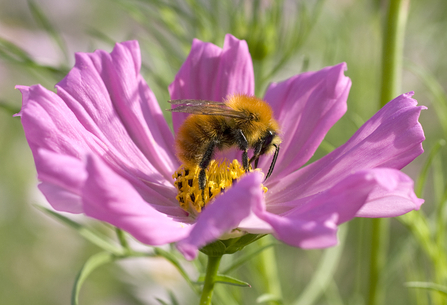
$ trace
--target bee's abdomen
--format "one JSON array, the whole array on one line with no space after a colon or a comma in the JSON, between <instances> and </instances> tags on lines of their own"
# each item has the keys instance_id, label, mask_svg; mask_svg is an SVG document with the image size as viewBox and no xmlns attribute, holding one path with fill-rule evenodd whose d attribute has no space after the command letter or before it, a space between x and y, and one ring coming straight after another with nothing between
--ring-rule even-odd
<instances>
[{"instance_id":1,"label":"bee's abdomen","mask_svg":"<svg viewBox=\"0 0 447 305\"><path fill-rule=\"evenodd\" d=\"M223 136L225 132L226 126L225 119L217 116L190 115L178 131L176 140L177 156L182 162L191 165L198 165L201 161L205 152L210 144L210 143L214 142L217 149L221 148Z\"/></svg>"}]
</instances>

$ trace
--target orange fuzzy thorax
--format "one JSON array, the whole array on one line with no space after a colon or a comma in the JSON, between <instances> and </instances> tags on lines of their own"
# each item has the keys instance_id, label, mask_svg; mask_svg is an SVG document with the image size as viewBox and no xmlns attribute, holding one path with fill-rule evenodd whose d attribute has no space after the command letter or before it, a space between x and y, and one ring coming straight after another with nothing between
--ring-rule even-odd
<instances>
[{"instance_id":1,"label":"orange fuzzy thorax","mask_svg":"<svg viewBox=\"0 0 447 305\"><path fill-rule=\"evenodd\" d=\"M262 133L269 129L279 133L279 125L273 117L273 111L268 103L256 97L242 94L236 94L231 96L226 99L226 104L231 108L235 110L251 113L256 116L255 120L251 121L250 124L244 124L244 122L239 122L245 126L244 127L245 134L249 143L256 141ZM234 122L238 123L237 118Z\"/></svg>"},{"instance_id":2,"label":"orange fuzzy thorax","mask_svg":"<svg viewBox=\"0 0 447 305\"><path fill-rule=\"evenodd\" d=\"M273 117L273 112L270 106L265 102L255 97L241 94L237 94L228 97L225 101L225 105L232 109L247 114L241 118L235 118L218 115L205 115L193 114L188 117L178 131L176 137L176 148L178 158L185 164L192 167L200 163L211 140L215 140L219 143L216 149L220 150L226 148L234 147L238 144L228 131L240 129L246 138L250 148L268 131L272 131L279 135L279 125ZM278 145L281 141L279 137L275 137L274 143Z\"/></svg>"}]
</instances>

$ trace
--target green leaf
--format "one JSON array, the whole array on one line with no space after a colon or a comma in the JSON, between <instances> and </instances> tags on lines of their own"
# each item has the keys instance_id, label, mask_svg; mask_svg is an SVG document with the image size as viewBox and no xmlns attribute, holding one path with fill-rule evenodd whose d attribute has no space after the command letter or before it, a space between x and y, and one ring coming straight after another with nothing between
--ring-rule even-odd
<instances>
[{"instance_id":1,"label":"green leaf","mask_svg":"<svg viewBox=\"0 0 447 305\"><path fill-rule=\"evenodd\" d=\"M171 303L166 302L159 298L156 298L156 299L160 304L165 305L180 305L180 304L171 290L168 291L170 302Z\"/></svg>"},{"instance_id":2,"label":"green leaf","mask_svg":"<svg viewBox=\"0 0 447 305\"><path fill-rule=\"evenodd\" d=\"M34 61L28 53L20 47L13 43L7 40L0 37L0 58L10 63L20 65L33 70L40 73L48 73L57 80L59 80L67 74L69 70L67 67L54 67L50 66L42 65Z\"/></svg>"},{"instance_id":3,"label":"green leaf","mask_svg":"<svg viewBox=\"0 0 447 305\"><path fill-rule=\"evenodd\" d=\"M408 282L404 284L406 287L413 288L419 288L423 289L432 290L439 292L445 295L447 295L447 286L442 285L430 282Z\"/></svg>"},{"instance_id":4,"label":"green leaf","mask_svg":"<svg viewBox=\"0 0 447 305\"><path fill-rule=\"evenodd\" d=\"M170 299L172 305L180 305L180 304L174 294L171 290L168 291Z\"/></svg>"},{"instance_id":5,"label":"green leaf","mask_svg":"<svg viewBox=\"0 0 447 305\"><path fill-rule=\"evenodd\" d=\"M132 251L127 241L125 233L120 229L116 227L115 226L115 231L117 235L117 237L123 249L126 253L131 253Z\"/></svg>"},{"instance_id":6,"label":"green leaf","mask_svg":"<svg viewBox=\"0 0 447 305\"><path fill-rule=\"evenodd\" d=\"M254 251L247 253L244 254L233 262L230 266L225 269L224 269L222 273L225 274L230 272L239 267L246 262L250 260L254 257L259 254L266 249L275 245L277 243L271 243L256 249L255 251Z\"/></svg>"},{"instance_id":7,"label":"green leaf","mask_svg":"<svg viewBox=\"0 0 447 305\"><path fill-rule=\"evenodd\" d=\"M317 301L319 296L325 291L326 287L330 284L336 270L339 265L339 263L344 246L344 242L346 238L347 232L347 227L348 226L344 225L339 227L338 235L339 239L339 245L335 247L330 248L325 251L317 269L312 278L304 290L299 297L293 304L298 305L310 305Z\"/></svg>"},{"instance_id":8,"label":"green leaf","mask_svg":"<svg viewBox=\"0 0 447 305\"><path fill-rule=\"evenodd\" d=\"M96 269L101 266L105 264L110 263L120 258L113 254L106 252L100 252L90 257L85 263L81 269L77 276L73 287L72 292L71 305L78 305L79 293L83 283L90 274Z\"/></svg>"},{"instance_id":9,"label":"green leaf","mask_svg":"<svg viewBox=\"0 0 447 305\"><path fill-rule=\"evenodd\" d=\"M423 194L422 194L427 178L430 167L431 166L435 156L439 153L440 149L446 144L445 140L441 139L436 142L434 146L430 149L430 152L417 180L415 186L415 193L417 197L421 198Z\"/></svg>"},{"instance_id":10,"label":"green leaf","mask_svg":"<svg viewBox=\"0 0 447 305\"><path fill-rule=\"evenodd\" d=\"M264 294L260 296L256 299L257 304L258 303L261 303L274 302L277 304L283 304L281 299L279 297L272 294Z\"/></svg>"},{"instance_id":11,"label":"green leaf","mask_svg":"<svg viewBox=\"0 0 447 305\"><path fill-rule=\"evenodd\" d=\"M112 38L103 32L93 27L89 27L87 30L87 33L94 38L98 39L103 42L110 45L110 46L114 46L116 42L115 39Z\"/></svg>"},{"instance_id":12,"label":"green leaf","mask_svg":"<svg viewBox=\"0 0 447 305\"><path fill-rule=\"evenodd\" d=\"M86 239L104 250L111 252L118 255L122 254L122 250L116 246L110 241L105 237L101 236L82 225L62 215L44 207L36 205L36 209L37 208L55 218L66 225L76 230L80 235Z\"/></svg>"},{"instance_id":13,"label":"green leaf","mask_svg":"<svg viewBox=\"0 0 447 305\"><path fill-rule=\"evenodd\" d=\"M407 68L421 79L429 90L433 96L432 102L434 107L436 111L435 112L443 129L445 135L447 135L447 94L443 87L440 83L432 74L416 64L408 61L404 63L406 68Z\"/></svg>"},{"instance_id":14,"label":"green leaf","mask_svg":"<svg viewBox=\"0 0 447 305\"><path fill-rule=\"evenodd\" d=\"M29 54L20 47L13 43L5 39L0 37L0 58L2 58L13 63L29 63L33 62Z\"/></svg>"},{"instance_id":15,"label":"green leaf","mask_svg":"<svg viewBox=\"0 0 447 305\"><path fill-rule=\"evenodd\" d=\"M220 240L216 240L215 242L211 243L200 249L200 251L208 256L214 257L221 256L226 253L226 245Z\"/></svg>"},{"instance_id":16,"label":"green leaf","mask_svg":"<svg viewBox=\"0 0 447 305\"><path fill-rule=\"evenodd\" d=\"M248 245L261 238L265 236L265 234L246 234L238 238L236 238L225 240L221 240L225 245L226 247L225 254L232 254L236 252L240 251L246 247Z\"/></svg>"},{"instance_id":17,"label":"green leaf","mask_svg":"<svg viewBox=\"0 0 447 305\"><path fill-rule=\"evenodd\" d=\"M53 26L49 20L45 15L42 9L33 1L29 0L28 5L33 16L33 17L48 34L55 42L58 45L64 56L66 61L68 61L68 51L63 39L56 29Z\"/></svg>"},{"instance_id":18,"label":"green leaf","mask_svg":"<svg viewBox=\"0 0 447 305\"><path fill-rule=\"evenodd\" d=\"M158 298L155 298L160 304L165 305L172 305Z\"/></svg>"},{"instance_id":19,"label":"green leaf","mask_svg":"<svg viewBox=\"0 0 447 305\"><path fill-rule=\"evenodd\" d=\"M232 238L224 240L216 240L215 242L211 243L200 249L200 251L208 256L214 257L218 257L227 254L232 254L243 249L246 246L259 239L266 235L264 234L245 234L240 237Z\"/></svg>"},{"instance_id":20,"label":"green leaf","mask_svg":"<svg viewBox=\"0 0 447 305\"><path fill-rule=\"evenodd\" d=\"M1 101L0 102L0 109L1 109L12 115L16 114L20 112L20 108L17 107L11 104Z\"/></svg>"},{"instance_id":21,"label":"green leaf","mask_svg":"<svg viewBox=\"0 0 447 305\"><path fill-rule=\"evenodd\" d=\"M163 257L174 265L179 272L187 282L190 286L196 293L200 293L199 289L196 287L194 283L190 278L176 257L172 254L160 248L154 248L154 253L159 256Z\"/></svg>"},{"instance_id":22,"label":"green leaf","mask_svg":"<svg viewBox=\"0 0 447 305\"><path fill-rule=\"evenodd\" d=\"M251 288L250 284L241 280L239 280L233 277L222 274L217 274L215 277L215 283L220 283L234 286L243 287L247 287ZM198 279L196 283L201 284L203 284L205 280L205 274L201 274Z\"/></svg>"}]
</instances>

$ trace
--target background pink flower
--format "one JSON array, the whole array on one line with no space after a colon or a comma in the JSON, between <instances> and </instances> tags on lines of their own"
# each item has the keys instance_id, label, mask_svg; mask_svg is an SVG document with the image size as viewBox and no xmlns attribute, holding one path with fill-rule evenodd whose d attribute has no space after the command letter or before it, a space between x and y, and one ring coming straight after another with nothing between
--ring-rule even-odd
<instances>
[{"instance_id":1,"label":"background pink flower","mask_svg":"<svg viewBox=\"0 0 447 305\"><path fill-rule=\"evenodd\" d=\"M216 199L195 221L180 207L175 198L176 193L171 176L179 165L174 153L174 138L163 117L155 97L140 75L140 55L137 41L118 44L110 54L102 51L77 54L75 68L56 86L57 94L38 86L18 87L23 95L23 106L20 113L26 136L34 156L39 178L42 182L39 187L55 210L79 213L107 222L127 231L143 243L156 245L178 241L178 247L188 259L195 258L198 249L236 228L248 233L272 233L279 239L292 245L307 248L318 248L336 245L336 226L355 217L393 217L418 208L424 202L413 194L413 181L399 170L423 152L421 143L425 138L418 119L421 109L409 94L402 95L390 102L360 128L348 142L318 161L303 167L313 154L330 128L346 111L346 101L352 81L344 75L345 63L317 71L300 74L280 83L269 85L264 98L272 107L281 126L283 143L273 175L265 184L270 189L264 197L259 186L263 179L259 173L248 174L231 189ZM223 48L194 39L190 54L169 88L172 99L191 98L221 101L227 95L237 93L254 94L254 78L252 64L246 43L227 34ZM182 124L186 114L173 113L174 131ZM265 173L271 159L264 156L258 163ZM237 157L238 151L226 153L227 158Z\"/></svg>"}]
</instances>

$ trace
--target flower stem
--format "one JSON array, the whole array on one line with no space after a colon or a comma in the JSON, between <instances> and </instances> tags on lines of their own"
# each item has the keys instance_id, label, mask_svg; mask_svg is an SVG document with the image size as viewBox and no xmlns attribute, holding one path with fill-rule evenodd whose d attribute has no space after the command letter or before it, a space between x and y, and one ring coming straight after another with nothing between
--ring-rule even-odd
<instances>
[{"instance_id":1,"label":"flower stem","mask_svg":"<svg viewBox=\"0 0 447 305\"><path fill-rule=\"evenodd\" d=\"M222 256L208 256L208 260L206 273L205 280L204 284L200 301L199 305L207 305L211 304L211 301L214 287L215 283L215 277L217 273Z\"/></svg>"},{"instance_id":2,"label":"flower stem","mask_svg":"<svg viewBox=\"0 0 447 305\"><path fill-rule=\"evenodd\" d=\"M126 239L124 232L120 229L119 228L115 228L116 233L119 241L122 247L126 253L128 253L132 252Z\"/></svg>"},{"instance_id":3,"label":"flower stem","mask_svg":"<svg viewBox=\"0 0 447 305\"><path fill-rule=\"evenodd\" d=\"M260 255L262 265L261 272L263 273L266 287L266 293L271 294L278 298L278 299L282 299L282 295L280 282L277 268L277 264L275 250L273 246L271 248L264 250ZM271 235L269 235L259 240L259 246L265 246L271 242ZM278 303L273 301L267 304L276 304Z\"/></svg>"},{"instance_id":4,"label":"flower stem","mask_svg":"<svg viewBox=\"0 0 447 305\"><path fill-rule=\"evenodd\" d=\"M382 67L382 76L380 106L384 106L389 101L395 97L400 93L401 87L404 41L404 37L409 5L410 0L389 0L389 4L387 18L383 31Z\"/></svg>"},{"instance_id":5,"label":"flower stem","mask_svg":"<svg viewBox=\"0 0 447 305\"><path fill-rule=\"evenodd\" d=\"M368 305L375 305L382 304L382 300L384 293L383 285L380 284L381 274L385 265L388 248L389 224L389 219L373 219L372 222L371 251L371 256L369 278L369 292Z\"/></svg>"},{"instance_id":6,"label":"flower stem","mask_svg":"<svg viewBox=\"0 0 447 305\"><path fill-rule=\"evenodd\" d=\"M389 101L398 95L401 89L402 68L403 56L404 36L409 4L409 0L389 0L389 4L387 18L383 31L382 70L380 106L382 107ZM368 305L382 304L381 300L384 294L383 285L380 285L380 276L385 264L388 247L389 223L389 219L373 219L371 258L370 269Z\"/></svg>"}]
</instances>

